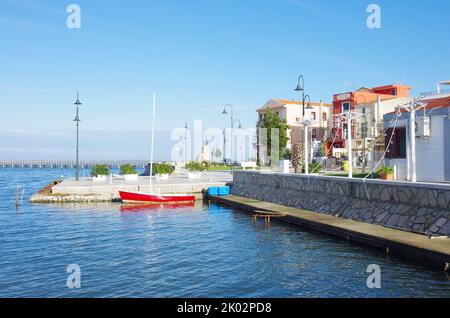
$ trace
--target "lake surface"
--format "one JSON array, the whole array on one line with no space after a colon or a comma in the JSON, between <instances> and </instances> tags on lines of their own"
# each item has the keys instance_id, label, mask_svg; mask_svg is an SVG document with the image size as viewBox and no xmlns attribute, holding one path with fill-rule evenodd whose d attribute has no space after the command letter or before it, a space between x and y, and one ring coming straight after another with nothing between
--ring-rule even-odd
<instances>
[{"instance_id":1,"label":"lake surface","mask_svg":"<svg viewBox=\"0 0 450 318\"><path fill-rule=\"evenodd\" d=\"M32 205L27 202L30 195L61 175L70 176L75 174L72 169L22 169L0 168L0 297L450 297L450 280L446 274L419 264L385 256L382 252L329 236L276 222L268 229L263 222L254 225L249 215L214 205L199 204L192 207L126 209L120 204L64 205ZM371 263L381 266L381 289L369 289L365 283L369 275L366 270ZM65 271L70 264L77 264L81 271L81 289L69 289L65 283L69 274ZM17 211L15 207L15 191L17 185L25 189L24 204Z\"/></svg>"}]
</instances>

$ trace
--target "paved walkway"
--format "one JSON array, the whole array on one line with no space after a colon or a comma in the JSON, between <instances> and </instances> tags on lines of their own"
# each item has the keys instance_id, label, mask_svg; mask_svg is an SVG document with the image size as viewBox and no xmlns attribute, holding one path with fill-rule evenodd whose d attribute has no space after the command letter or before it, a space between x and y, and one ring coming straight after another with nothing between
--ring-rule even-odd
<instances>
[{"instance_id":1,"label":"paved walkway","mask_svg":"<svg viewBox=\"0 0 450 318\"><path fill-rule=\"evenodd\" d=\"M309 228L367 244L376 247L385 249L389 254L401 256L430 264L443 269L447 266L447 270L450 270L450 238L431 239L427 236L366 223L354 221L314 212L297 209L262 201L230 195L226 197L211 197L210 200L251 212L259 210L282 213L288 216L280 220L308 227Z\"/></svg>"},{"instance_id":2,"label":"paved walkway","mask_svg":"<svg viewBox=\"0 0 450 318\"><path fill-rule=\"evenodd\" d=\"M72 178L68 179L53 187L52 191L54 194L75 195L96 195L109 198L114 200L119 198L119 190L126 191L139 191L147 193L189 193L198 194L200 199L202 191L212 186L223 186L232 180L232 175L228 172L204 172L201 179L189 179L186 173L181 173L170 176L168 180L159 180L153 179L152 186L150 189L150 181L149 177L139 177L138 180L131 181L127 181L122 177L118 176L113 178L107 177L106 181L93 181L92 178L81 178L80 181L76 181Z\"/></svg>"}]
</instances>

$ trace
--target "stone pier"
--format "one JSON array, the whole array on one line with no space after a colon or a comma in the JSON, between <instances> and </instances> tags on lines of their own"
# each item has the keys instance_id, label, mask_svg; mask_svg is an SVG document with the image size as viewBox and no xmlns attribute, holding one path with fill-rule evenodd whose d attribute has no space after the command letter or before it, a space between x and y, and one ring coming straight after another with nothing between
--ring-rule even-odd
<instances>
[{"instance_id":1,"label":"stone pier","mask_svg":"<svg viewBox=\"0 0 450 318\"><path fill-rule=\"evenodd\" d=\"M121 177L108 178L104 181L97 182L90 178L83 178L78 181L71 179L67 179L56 185L51 188L51 193L39 193L34 195L29 201L37 203L84 202L96 202L115 201L120 200L119 191L126 191L165 194L184 194L182 193L194 194L200 200L203 196L202 192L210 187L217 186L223 186L231 182L233 176L228 172L203 172L200 179L189 179L186 174L180 174L171 176L166 180L159 180L153 179L151 188L149 177L140 177L136 180L128 181Z\"/></svg>"},{"instance_id":2,"label":"stone pier","mask_svg":"<svg viewBox=\"0 0 450 318\"><path fill-rule=\"evenodd\" d=\"M235 171L232 193L237 196L259 200L347 219L357 221L434 236L450 236L450 184L415 183L377 180L350 179L339 177L310 176L287 174L271 174L249 171Z\"/></svg>"}]
</instances>

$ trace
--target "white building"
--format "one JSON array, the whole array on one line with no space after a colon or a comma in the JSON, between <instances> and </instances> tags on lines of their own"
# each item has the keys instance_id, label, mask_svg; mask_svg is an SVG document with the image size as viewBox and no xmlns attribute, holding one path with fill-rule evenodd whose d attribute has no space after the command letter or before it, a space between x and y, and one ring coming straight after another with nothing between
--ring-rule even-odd
<instances>
[{"instance_id":1,"label":"white building","mask_svg":"<svg viewBox=\"0 0 450 318\"><path fill-rule=\"evenodd\" d=\"M417 180L427 182L450 182L450 96L433 99L426 98L423 101L428 104L425 109L416 111L416 166ZM408 163L407 159L410 155L408 139L410 135L409 126L409 113L404 111L399 119L385 161L386 165L393 167L395 166L397 171L397 180L410 180ZM386 135L386 145L388 145L393 131L393 119L396 115L393 113L384 116L385 127L387 128Z\"/></svg>"},{"instance_id":2,"label":"white building","mask_svg":"<svg viewBox=\"0 0 450 318\"><path fill-rule=\"evenodd\" d=\"M285 120L290 127L288 134L290 137L287 147L290 148L297 143L303 143L303 126L301 123L303 119L303 103L300 101L277 99L271 99L263 106L257 110L258 114L258 128L263 120L263 115L269 111L269 110L279 115L280 119ZM305 109L305 114L305 118L312 120L312 124L310 127L310 136L312 141L316 140L318 141L322 140L324 133L332 122L333 115L332 104L329 104L321 102L312 102L309 104L312 109ZM308 104L307 101L305 108Z\"/></svg>"},{"instance_id":3,"label":"white building","mask_svg":"<svg viewBox=\"0 0 450 318\"><path fill-rule=\"evenodd\" d=\"M413 97L403 97L387 99L382 100L380 95L378 95L375 101L364 103L355 104L354 111L356 115L361 114L354 121L354 135L352 145L353 151L360 154L365 153L370 160L369 150L374 149L374 160L379 160L385 148L384 142L384 138L380 137L384 129L384 115L395 111L399 105L402 105L412 101ZM374 142L374 148L371 147Z\"/></svg>"}]
</instances>

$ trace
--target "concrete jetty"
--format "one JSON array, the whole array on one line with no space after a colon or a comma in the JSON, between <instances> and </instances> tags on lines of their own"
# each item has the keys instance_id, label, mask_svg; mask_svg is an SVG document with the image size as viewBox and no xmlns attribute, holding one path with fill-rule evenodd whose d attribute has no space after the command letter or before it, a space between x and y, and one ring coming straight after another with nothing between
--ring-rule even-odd
<instances>
[{"instance_id":1,"label":"concrete jetty","mask_svg":"<svg viewBox=\"0 0 450 318\"><path fill-rule=\"evenodd\" d=\"M434 239L428 236L401 230L389 228L379 225L370 224L346 219L339 217L308 211L254 199L232 195L225 197L208 197L211 201L252 213L256 211L265 211L282 214L284 217L277 218L277 220L306 227L315 230L382 249L390 255L404 257L418 261L446 271L450 271L450 238L444 238Z\"/></svg>"},{"instance_id":2,"label":"concrete jetty","mask_svg":"<svg viewBox=\"0 0 450 318\"><path fill-rule=\"evenodd\" d=\"M66 179L51 188L51 193L39 193L33 196L30 201L36 203L65 202L95 202L116 201L120 199L119 195L119 191L138 191L146 193L180 194L183 193L195 194L199 200L203 197L202 192L208 188L214 186L223 186L232 181L232 175L228 172L203 172L200 179L189 179L186 172L182 172L171 176L167 180L157 179L153 178L151 189L149 177L139 176L137 180L128 181L123 177L118 176L114 177L107 177L105 181L94 181L93 178L82 178L78 181L72 179Z\"/></svg>"}]
</instances>

